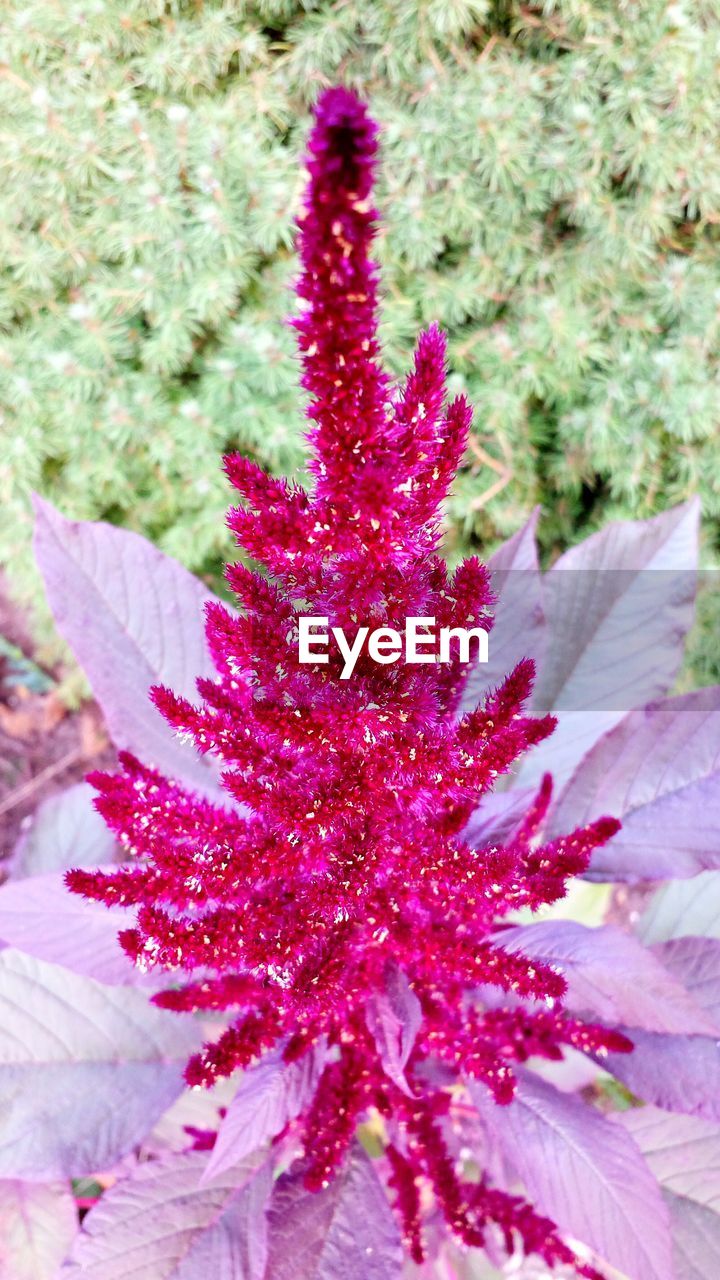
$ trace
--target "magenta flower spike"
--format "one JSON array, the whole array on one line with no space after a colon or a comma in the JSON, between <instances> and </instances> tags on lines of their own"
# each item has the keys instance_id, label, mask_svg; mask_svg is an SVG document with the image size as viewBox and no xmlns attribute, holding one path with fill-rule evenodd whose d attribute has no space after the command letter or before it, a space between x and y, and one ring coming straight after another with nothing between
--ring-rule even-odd
<instances>
[{"instance_id":1,"label":"magenta flower spike","mask_svg":"<svg viewBox=\"0 0 720 1280\"><path fill-rule=\"evenodd\" d=\"M129 858L115 871L72 871L67 882L78 894L136 907L136 924L121 940L138 965L168 971L173 985L154 999L171 1010L230 1011L229 1025L187 1065L188 1082L204 1086L276 1049L290 1062L327 1046L316 1090L295 1123L305 1151L305 1180L310 1189L325 1187L344 1160L358 1124L371 1114L383 1135L385 1167L411 1256L424 1257L428 1213L468 1245L483 1245L490 1223L550 1264L573 1264L584 1277L596 1275L529 1204L461 1171L453 1143L453 1112L468 1080L480 1082L499 1106L514 1098L516 1065L532 1055L558 1060L565 1045L590 1053L630 1050L626 1037L566 1015L563 979L555 968L503 950L494 940L508 912L555 902L619 825L608 817L546 844L540 834L552 791L549 778L506 845L474 848L462 833L484 796L524 751L551 734L555 721L525 714L535 668L525 659L476 711L457 716L467 663L378 663L363 649L350 679L342 679L343 657L330 646L321 661L299 661L299 619L310 614L353 634L361 627L404 629L408 618L434 618L438 626L490 629L492 601L487 570L473 557L450 574L438 553L442 504L465 448L471 410L462 396L447 404L445 338L434 325L420 336L412 370L399 391L382 370L377 335L377 272L369 257L375 226L372 192L377 130L361 101L338 87L322 94L309 144L307 194L299 225L298 339L309 397L310 491L270 477L240 455L226 459L227 474L243 500L228 519L240 545L263 573L235 564L226 571L240 612L215 604L207 610L207 636L218 677L199 681L197 706L161 687L152 694L164 717L199 750L221 761L226 805L201 798L126 754L119 775L94 775L98 807Z\"/></svg>"}]
</instances>

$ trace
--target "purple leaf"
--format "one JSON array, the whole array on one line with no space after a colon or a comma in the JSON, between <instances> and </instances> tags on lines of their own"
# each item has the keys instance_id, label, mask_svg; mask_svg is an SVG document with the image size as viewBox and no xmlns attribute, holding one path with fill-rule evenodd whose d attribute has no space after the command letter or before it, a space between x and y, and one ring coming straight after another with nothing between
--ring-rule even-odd
<instances>
[{"instance_id":1,"label":"purple leaf","mask_svg":"<svg viewBox=\"0 0 720 1280\"><path fill-rule=\"evenodd\" d=\"M230 1077L224 1077L211 1086L199 1089L186 1088L157 1122L142 1144L142 1154L151 1158L168 1154L187 1151L191 1131L216 1136L223 1114L231 1103L238 1082ZM202 1146L207 1158L208 1147Z\"/></svg>"},{"instance_id":2,"label":"purple leaf","mask_svg":"<svg viewBox=\"0 0 720 1280\"><path fill-rule=\"evenodd\" d=\"M637 925L637 933L645 943L652 943L685 936L704 936L720 939L720 872L708 870L689 880L671 881L659 888Z\"/></svg>"},{"instance_id":3,"label":"purple leaf","mask_svg":"<svg viewBox=\"0 0 720 1280\"><path fill-rule=\"evenodd\" d=\"M671 1115L650 1106L624 1113L620 1119L642 1151L650 1168L660 1183L670 1213L673 1237L676 1280L716 1280L720 1272L720 1127L702 1119Z\"/></svg>"},{"instance_id":4,"label":"purple leaf","mask_svg":"<svg viewBox=\"0 0 720 1280\"><path fill-rule=\"evenodd\" d=\"M620 1127L575 1096L563 1094L527 1071L523 1073L515 1102L499 1108L480 1084L468 1084L482 1120L509 1164L515 1169L537 1207L556 1222L561 1230L590 1247L626 1275L647 1280L672 1280L668 1215L657 1186L631 1137Z\"/></svg>"},{"instance_id":5,"label":"purple leaf","mask_svg":"<svg viewBox=\"0 0 720 1280\"><path fill-rule=\"evenodd\" d=\"M680 1211L675 1210L674 1197L666 1197L669 1203L673 1235L673 1252L676 1280L715 1280L720 1273L720 1227L717 1214L712 1210L692 1202L682 1202Z\"/></svg>"},{"instance_id":6,"label":"purple leaf","mask_svg":"<svg viewBox=\"0 0 720 1280\"><path fill-rule=\"evenodd\" d=\"M720 1035L720 940L703 937L682 937L654 945L653 950L667 970L683 984L698 1005L708 1013Z\"/></svg>"},{"instance_id":7,"label":"purple leaf","mask_svg":"<svg viewBox=\"0 0 720 1280\"><path fill-rule=\"evenodd\" d=\"M412 1095L403 1072L422 1020L421 1006L404 973L396 966L388 966L385 977L386 984L384 992L372 994L366 1005L366 1020L369 1029L374 1038L385 1072L406 1094Z\"/></svg>"},{"instance_id":8,"label":"purple leaf","mask_svg":"<svg viewBox=\"0 0 720 1280\"><path fill-rule=\"evenodd\" d=\"M197 1047L197 1030L191 1019L156 1009L139 990L105 986L8 948L0 956L0 1176L42 1180L81 1175L111 1166L133 1148L183 1089L182 1069L189 1054Z\"/></svg>"},{"instance_id":9,"label":"purple leaf","mask_svg":"<svg viewBox=\"0 0 720 1280\"><path fill-rule=\"evenodd\" d=\"M69 1261L62 1273L63 1280L261 1280L265 1273L267 1238L265 1211L271 1188L272 1171L268 1163L249 1160L207 1183L200 1184L206 1156L195 1152L138 1165L130 1176L116 1183L87 1215Z\"/></svg>"},{"instance_id":10,"label":"purple leaf","mask_svg":"<svg viewBox=\"0 0 720 1280\"><path fill-rule=\"evenodd\" d=\"M547 655L541 667L532 708L535 712L554 711L560 719L554 735L531 753L519 771L520 785L535 783L546 770L562 785L588 750L631 709L663 694L671 687L682 660L683 639L692 621L698 548L699 503L695 500L646 521L613 523L564 554L543 578L544 601L548 630Z\"/></svg>"},{"instance_id":11,"label":"purple leaf","mask_svg":"<svg viewBox=\"0 0 720 1280\"><path fill-rule=\"evenodd\" d=\"M556 834L608 813L622 820L622 830L605 846L595 850L589 874L591 879L632 881L693 876L702 871L720 867L720 687L716 686L655 703L632 712L584 758L561 796L552 817L551 834Z\"/></svg>"},{"instance_id":12,"label":"purple leaf","mask_svg":"<svg viewBox=\"0 0 720 1280\"><path fill-rule=\"evenodd\" d=\"M547 961L561 969L569 987L564 1001L574 1010L589 1013L603 1022L679 1034L714 1034L715 1022L652 953L635 938L612 926L588 927L570 920L553 920L499 931L495 939L504 949Z\"/></svg>"},{"instance_id":13,"label":"purple leaf","mask_svg":"<svg viewBox=\"0 0 720 1280\"><path fill-rule=\"evenodd\" d=\"M70 894L61 874L51 874L18 881L10 881L0 887L0 938L4 943L45 961L62 966L76 973L110 984L136 984L146 980L120 947L117 936L120 930L128 927L128 912L121 908L108 909L104 905Z\"/></svg>"},{"instance_id":14,"label":"purple leaf","mask_svg":"<svg viewBox=\"0 0 720 1280\"><path fill-rule=\"evenodd\" d=\"M461 708L463 713L473 709L489 690L498 686L520 659L530 656L540 661L545 643L545 624L542 595L542 579L539 570L535 533L540 511L538 506L526 524L487 560L497 601L494 611L494 621L489 640L489 663L472 667L463 694Z\"/></svg>"},{"instance_id":15,"label":"purple leaf","mask_svg":"<svg viewBox=\"0 0 720 1280\"><path fill-rule=\"evenodd\" d=\"M300 1175L285 1175L276 1184L269 1211L269 1255L265 1280L399 1280L402 1269L402 1249L398 1231L384 1191L371 1162L356 1144L347 1163L327 1188L317 1193L307 1192Z\"/></svg>"},{"instance_id":16,"label":"purple leaf","mask_svg":"<svg viewBox=\"0 0 720 1280\"><path fill-rule=\"evenodd\" d=\"M271 1140L308 1105L314 1094L324 1060L324 1042L309 1050L301 1060L285 1063L280 1052L269 1054L246 1072L221 1124L215 1146L210 1155L205 1176L209 1178L221 1173Z\"/></svg>"},{"instance_id":17,"label":"purple leaf","mask_svg":"<svg viewBox=\"0 0 720 1280\"><path fill-rule=\"evenodd\" d=\"M36 555L57 626L84 669L117 747L135 752L149 763L203 790L216 791L215 770L188 746L181 745L148 698L148 689L156 683L168 684L178 694L194 697L196 677L214 674L203 632L203 605L212 596L201 582L139 535L107 524L68 521L48 503L36 496Z\"/></svg>"},{"instance_id":18,"label":"purple leaf","mask_svg":"<svg viewBox=\"0 0 720 1280\"><path fill-rule=\"evenodd\" d=\"M501 844L507 842L512 833L529 809L536 792L536 788L515 788L505 792L491 792L484 796L479 807L473 814L463 832L463 839L473 848L477 849L492 844Z\"/></svg>"},{"instance_id":19,"label":"purple leaf","mask_svg":"<svg viewBox=\"0 0 720 1280\"><path fill-rule=\"evenodd\" d=\"M75 1202L68 1186L64 1184L41 1185L3 1178L0 1182L0 1275L6 1280L55 1280L77 1230L78 1222Z\"/></svg>"},{"instance_id":20,"label":"purple leaf","mask_svg":"<svg viewBox=\"0 0 720 1280\"><path fill-rule=\"evenodd\" d=\"M112 861L115 845L114 838L91 802L95 792L87 783L80 783L45 800L38 808L27 831L23 833L14 851L11 870L13 880L74 867L91 868Z\"/></svg>"},{"instance_id":21,"label":"purple leaf","mask_svg":"<svg viewBox=\"0 0 720 1280\"><path fill-rule=\"evenodd\" d=\"M706 1120L690 1117L673 1115L653 1107L646 1106L625 1112L619 1119L642 1151L651 1170L662 1186L676 1195L686 1197L713 1208L720 1214L720 1126Z\"/></svg>"},{"instance_id":22,"label":"purple leaf","mask_svg":"<svg viewBox=\"0 0 720 1280\"><path fill-rule=\"evenodd\" d=\"M669 1111L720 1121L720 1038L695 1035L670 1035L629 1028L627 1032L635 1047L630 1054L610 1054L598 1061L638 1097Z\"/></svg>"}]
</instances>

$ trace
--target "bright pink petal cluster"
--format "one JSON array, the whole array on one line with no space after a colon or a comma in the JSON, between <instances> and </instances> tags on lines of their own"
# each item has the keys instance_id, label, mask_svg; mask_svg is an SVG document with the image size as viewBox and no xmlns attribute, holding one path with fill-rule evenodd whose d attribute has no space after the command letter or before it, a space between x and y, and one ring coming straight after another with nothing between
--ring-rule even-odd
<instances>
[{"instance_id":1,"label":"bright pink petal cluster","mask_svg":"<svg viewBox=\"0 0 720 1280\"><path fill-rule=\"evenodd\" d=\"M227 458L227 474L244 501L229 517L239 545L266 570L262 575L238 563L226 571L240 610L209 606L207 636L218 675L198 682L198 706L159 687L154 702L176 730L222 763L226 806L196 795L126 755L118 776L97 775L98 807L130 858L116 871L70 873L71 888L101 901L137 906L136 926L122 941L138 963L172 971L178 983L156 1001L176 1010L234 1010L229 1027L188 1064L188 1081L209 1084L281 1043L288 1058L301 1056L322 1037L330 1047L314 1100L300 1119L312 1189L325 1184L344 1156L359 1120L373 1110L384 1118L391 1181L412 1254L423 1256L421 1189L426 1184L454 1233L469 1244L480 1244L491 1221L551 1263L574 1260L554 1228L523 1202L460 1174L451 1150L450 1115L464 1076L482 1080L499 1104L514 1097L513 1065L533 1054L557 1059L566 1045L591 1052L629 1048L623 1036L569 1017L563 1011L564 980L553 967L502 950L492 939L507 912L554 902L619 825L608 818L546 844L538 836L550 799L549 778L508 844L474 849L462 832L483 796L525 750L552 732L554 720L525 715L534 664L524 660L478 709L459 718L456 707L468 669L457 660L445 665L378 664L363 652L351 680L340 680L340 661L331 650L327 664L301 665L298 655L298 618L318 614L353 635L359 626L404 628L407 617L433 617L437 626L490 628L492 599L487 570L473 557L451 574L438 554L442 504L465 447L471 409L462 397L446 402L444 337L434 326L420 336L410 376L398 392L380 367L376 325L376 271L368 256L376 222L371 196L377 129L354 94L335 88L321 97L309 148L309 185L299 229L302 262L297 329L309 401L312 491L269 477L244 457ZM402 1067L389 1073L378 1027L400 989L419 1011L419 1028Z\"/></svg>"}]
</instances>

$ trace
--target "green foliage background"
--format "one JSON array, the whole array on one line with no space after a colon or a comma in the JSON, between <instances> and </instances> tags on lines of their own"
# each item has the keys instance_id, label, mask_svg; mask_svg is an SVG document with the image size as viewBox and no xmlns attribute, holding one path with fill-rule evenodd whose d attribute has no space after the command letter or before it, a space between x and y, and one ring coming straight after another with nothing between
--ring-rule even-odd
<instances>
[{"instance_id":1,"label":"green foliage background","mask_svg":"<svg viewBox=\"0 0 720 1280\"><path fill-rule=\"evenodd\" d=\"M0 553L18 590L33 592L28 494L33 486L78 518L102 517L139 529L195 570L213 575L228 546L222 520L228 497L217 459L224 449L240 447L277 472L301 468L302 417L291 336L283 322L293 270L292 227L303 180L298 164L311 102L324 84L341 78L364 91L384 129L379 255L384 269L383 333L391 366L401 371L419 326L436 318L449 330L453 389L465 388L477 406L475 438L449 512L449 552L512 533L536 500L545 506L542 534L546 556L613 517L646 516L699 490L703 498L710 563L720 547L720 382L718 368L720 317L720 5L714 0L550 0L544 5L506 0L194 0L5 0L0 78L0 330L0 398L3 402Z\"/></svg>"}]
</instances>

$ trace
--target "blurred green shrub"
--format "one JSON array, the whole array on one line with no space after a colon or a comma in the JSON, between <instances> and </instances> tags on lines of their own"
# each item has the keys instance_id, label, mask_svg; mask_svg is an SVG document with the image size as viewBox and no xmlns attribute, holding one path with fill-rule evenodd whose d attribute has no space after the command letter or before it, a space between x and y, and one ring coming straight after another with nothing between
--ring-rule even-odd
<instances>
[{"instance_id":1,"label":"blurred green shrub","mask_svg":"<svg viewBox=\"0 0 720 1280\"><path fill-rule=\"evenodd\" d=\"M384 336L391 365L400 370L419 325L437 317L450 332L453 379L477 404L475 438L449 513L449 551L511 533L535 501L543 502L546 555L612 517L645 516L699 489L709 521L708 557L716 555L720 512L720 252L720 8L716 0L549 0L544 6L512 0L174 0L5 0L0 92L3 176L0 194L0 389L4 418L0 471L0 552L19 590L31 593L28 493L33 486L80 518L102 517L139 529L195 570L212 575L229 544L222 531L227 492L217 461L220 451L238 446L276 471L300 466L302 421L291 335L283 324L292 256L292 225L303 180L297 164L311 100L326 82L342 78L363 89L385 129L379 252L385 270Z\"/></svg>"}]
</instances>

